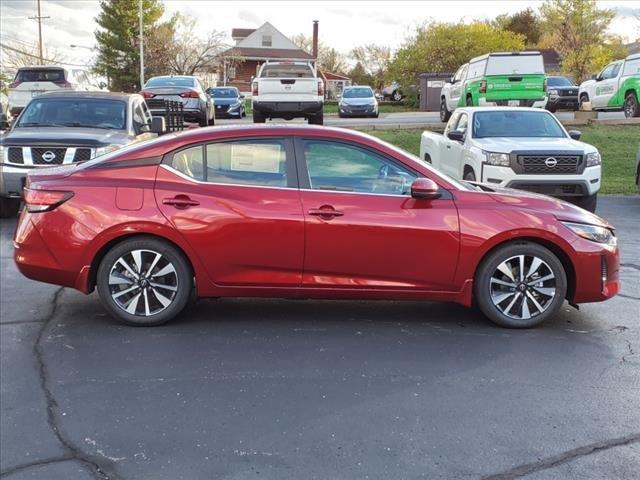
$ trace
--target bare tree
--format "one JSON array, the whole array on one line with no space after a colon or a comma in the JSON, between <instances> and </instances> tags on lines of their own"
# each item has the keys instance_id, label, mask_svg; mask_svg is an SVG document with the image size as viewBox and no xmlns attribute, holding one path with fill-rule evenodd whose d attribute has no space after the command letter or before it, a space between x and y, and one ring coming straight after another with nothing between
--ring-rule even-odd
<instances>
[{"instance_id":1,"label":"bare tree","mask_svg":"<svg viewBox=\"0 0 640 480\"><path fill-rule=\"evenodd\" d=\"M196 30L198 20L194 17L180 14L176 14L176 25L172 56L170 63L171 70L176 74L192 75L197 71L212 69L220 52L225 48L224 38L225 34L220 31L213 30L203 39L198 37Z\"/></svg>"},{"instance_id":2,"label":"bare tree","mask_svg":"<svg viewBox=\"0 0 640 480\"><path fill-rule=\"evenodd\" d=\"M390 47L372 44L366 44L353 49L351 55L355 60L361 64L366 72L375 78L376 88L382 88L384 85L384 76L391 59L391 52Z\"/></svg>"},{"instance_id":3,"label":"bare tree","mask_svg":"<svg viewBox=\"0 0 640 480\"><path fill-rule=\"evenodd\" d=\"M12 71L22 67L32 66L39 64L38 48L35 44L19 43L7 41L3 41L1 45L2 66L3 70ZM63 63L63 57L57 50L45 48L43 51L43 60L45 64L56 64Z\"/></svg>"}]
</instances>

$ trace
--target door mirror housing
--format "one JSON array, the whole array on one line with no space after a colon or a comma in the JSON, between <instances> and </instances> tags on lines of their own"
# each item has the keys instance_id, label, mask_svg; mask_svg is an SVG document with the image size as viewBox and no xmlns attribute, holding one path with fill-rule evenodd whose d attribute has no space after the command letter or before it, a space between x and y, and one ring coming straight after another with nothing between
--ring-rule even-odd
<instances>
[{"instance_id":1,"label":"door mirror housing","mask_svg":"<svg viewBox=\"0 0 640 480\"><path fill-rule=\"evenodd\" d=\"M165 118L163 117L157 116L153 116L152 118L150 131L159 135L165 134L166 130L166 125Z\"/></svg>"},{"instance_id":2,"label":"door mirror housing","mask_svg":"<svg viewBox=\"0 0 640 480\"><path fill-rule=\"evenodd\" d=\"M464 142L465 132L458 130L451 130L447 133L447 137L451 140L461 142Z\"/></svg>"},{"instance_id":3,"label":"door mirror housing","mask_svg":"<svg viewBox=\"0 0 640 480\"><path fill-rule=\"evenodd\" d=\"M568 133L570 137L571 138L575 140L580 140L581 136L581 132L577 130L569 130Z\"/></svg>"},{"instance_id":4,"label":"door mirror housing","mask_svg":"<svg viewBox=\"0 0 640 480\"><path fill-rule=\"evenodd\" d=\"M596 75L594 79L597 83L598 82L603 80L603 77L599 74L597 76Z\"/></svg>"},{"instance_id":5,"label":"door mirror housing","mask_svg":"<svg viewBox=\"0 0 640 480\"><path fill-rule=\"evenodd\" d=\"M413 181L411 188L411 194L412 198L419 199L437 199L440 195L438 185L432 180L428 178L418 178Z\"/></svg>"}]
</instances>

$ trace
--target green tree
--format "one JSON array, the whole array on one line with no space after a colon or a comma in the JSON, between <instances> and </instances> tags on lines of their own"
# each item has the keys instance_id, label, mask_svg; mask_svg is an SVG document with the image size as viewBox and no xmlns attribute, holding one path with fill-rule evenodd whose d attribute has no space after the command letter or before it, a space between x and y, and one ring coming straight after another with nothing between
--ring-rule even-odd
<instances>
[{"instance_id":1,"label":"green tree","mask_svg":"<svg viewBox=\"0 0 640 480\"><path fill-rule=\"evenodd\" d=\"M373 87L380 89L384 87L385 74L391 59L391 52L390 47L373 44L366 44L353 49L351 55L365 70L373 78Z\"/></svg>"},{"instance_id":2,"label":"green tree","mask_svg":"<svg viewBox=\"0 0 640 480\"><path fill-rule=\"evenodd\" d=\"M98 55L94 69L96 73L103 75L110 79L110 89L118 91L134 91L140 89L139 80L139 42L138 38L139 30L139 0L100 0L101 11L96 20L100 29L95 32L96 39L98 44ZM159 0L143 0L143 33L145 38L151 33L164 12L164 7Z\"/></svg>"},{"instance_id":3,"label":"green tree","mask_svg":"<svg viewBox=\"0 0 640 480\"><path fill-rule=\"evenodd\" d=\"M615 57L619 58L625 53L619 38L609 35L607 30L616 13L612 10L599 8L594 0L547 0L540 8L544 35L540 42L542 47L551 46L557 50L561 57L561 68L564 73L570 76L577 82L581 82L586 79Z\"/></svg>"},{"instance_id":4,"label":"green tree","mask_svg":"<svg viewBox=\"0 0 640 480\"><path fill-rule=\"evenodd\" d=\"M368 73L360 62L357 62L354 66L348 73L348 75L354 85L367 85L372 86L374 82L373 76Z\"/></svg>"},{"instance_id":5,"label":"green tree","mask_svg":"<svg viewBox=\"0 0 640 480\"><path fill-rule=\"evenodd\" d=\"M497 17L495 23L497 27L525 36L526 47L531 47L536 46L541 36L541 22L540 18L532 8L526 8L526 9L515 13L511 15L505 14Z\"/></svg>"},{"instance_id":6,"label":"green tree","mask_svg":"<svg viewBox=\"0 0 640 480\"><path fill-rule=\"evenodd\" d=\"M386 75L387 82L396 81L400 84L405 94L415 90L418 75L423 72L442 72L453 73L461 65L467 62L472 58L486 53L498 51L520 51L524 49L525 43L524 36L485 22L476 22L469 24L459 23L433 23L418 27L414 35L408 38L396 53L388 68Z\"/></svg>"}]
</instances>

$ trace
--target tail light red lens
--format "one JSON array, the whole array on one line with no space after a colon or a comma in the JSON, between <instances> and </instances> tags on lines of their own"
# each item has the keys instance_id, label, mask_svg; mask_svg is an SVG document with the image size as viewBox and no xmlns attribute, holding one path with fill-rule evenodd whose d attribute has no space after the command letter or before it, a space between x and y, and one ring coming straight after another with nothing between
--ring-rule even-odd
<instances>
[{"instance_id":1,"label":"tail light red lens","mask_svg":"<svg viewBox=\"0 0 640 480\"><path fill-rule=\"evenodd\" d=\"M144 90L139 93L146 99L148 98L152 98L156 95L152 93Z\"/></svg>"},{"instance_id":2,"label":"tail light red lens","mask_svg":"<svg viewBox=\"0 0 640 480\"><path fill-rule=\"evenodd\" d=\"M482 93L486 93L487 89L487 82L484 80L482 80L479 85L479 92Z\"/></svg>"},{"instance_id":3,"label":"tail light red lens","mask_svg":"<svg viewBox=\"0 0 640 480\"><path fill-rule=\"evenodd\" d=\"M18 81L14 81L9 84L8 88L15 88L19 86L22 82Z\"/></svg>"},{"instance_id":4,"label":"tail light red lens","mask_svg":"<svg viewBox=\"0 0 640 480\"><path fill-rule=\"evenodd\" d=\"M324 96L324 84L320 79L318 82L318 96Z\"/></svg>"},{"instance_id":5,"label":"tail light red lens","mask_svg":"<svg viewBox=\"0 0 640 480\"><path fill-rule=\"evenodd\" d=\"M56 85L63 88L70 88L73 86L68 81L64 80L60 80L58 81L52 82Z\"/></svg>"},{"instance_id":6,"label":"tail light red lens","mask_svg":"<svg viewBox=\"0 0 640 480\"><path fill-rule=\"evenodd\" d=\"M180 97L185 98L199 98L199 94L197 92L193 91L187 91L180 94Z\"/></svg>"},{"instance_id":7,"label":"tail light red lens","mask_svg":"<svg viewBox=\"0 0 640 480\"><path fill-rule=\"evenodd\" d=\"M259 94L259 92L258 83L256 82L252 84L252 96L258 96Z\"/></svg>"},{"instance_id":8,"label":"tail light red lens","mask_svg":"<svg viewBox=\"0 0 640 480\"><path fill-rule=\"evenodd\" d=\"M74 196L74 192L67 191L41 190L26 188L24 190L24 200L27 211L31 213L37 213L50 211L56 208Z\"/></svg>"}]
</instances>

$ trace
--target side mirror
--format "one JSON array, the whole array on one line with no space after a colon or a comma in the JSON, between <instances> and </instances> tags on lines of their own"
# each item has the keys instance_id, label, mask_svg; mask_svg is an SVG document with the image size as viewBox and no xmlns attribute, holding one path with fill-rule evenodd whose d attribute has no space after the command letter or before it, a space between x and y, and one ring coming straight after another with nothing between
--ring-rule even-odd
<instances>
[{"instance_id":1,"label":"side mirror","mask_svg":"<svg viewBox=\"0 0 640 480\"><path fill-rule=\"evenodd\" d=\"M597 75L595 78L595 81L598 82L603 80L603 77L601 75Z\"/></svg>"},{"instance_id":2,"label":"side mirror","mask_svg":"<svg viewBox=\"0 0 640 480\"><path fill-rule=\"evenodd\" d=\"M240 99L244 99L245 97L245 95L241 93L239 96Z\"/></svg>"},{"instance_id":3,"label":"side mirror","mask_svg":"<svg viewBox=\"0 0 640 480\"><path fill-rule=\"evenodd\" d=\"M451 140L461 142L464 142L465 132L458 130L451 130L447 133L447 137Z\"/></svg>"},{"instance_id":4,"label":"side mirror","mask_svg":"<svg viewBox=\"0 0 640 480\"><path fill-rule=\"evenodd\" d=\"M419 199L434 199L440 196L438 185L432 180L428 178L418 178L413 181L411 188L411 194L412 198Z\"/></svg>"},{"instance_id":5,"label":"side mirror","mask_svg":"<svg viewBox=\"0 0 640 480\"><path fill-rule=\"evenodd\" d=\"M454 77L450 77L447 81L448 83L453 84L455 83L455 81Z\"/></svg>"},{"instance_id":6,"label":"side mirror","mask_svg":"<svg viewBox=\"0 0 640 480\"><path fill-rule=\"evenodd\" d=\"M571 138L575 140L580 140L581 136L581 132L577 130L569 130L568 133L570 137Z\"/></svg>"},{"instance_id":7,"label":"side mirror","mask_svg":"<svg viewBox=\"0 0 640 480\"><path fill-rule=\"evenodd\" d=\"M166 122L164 117L157 116L153 116L152 118L151 125L151 132L160 135L164 134L166 131Z\"/></svg>"}]
</instances>

